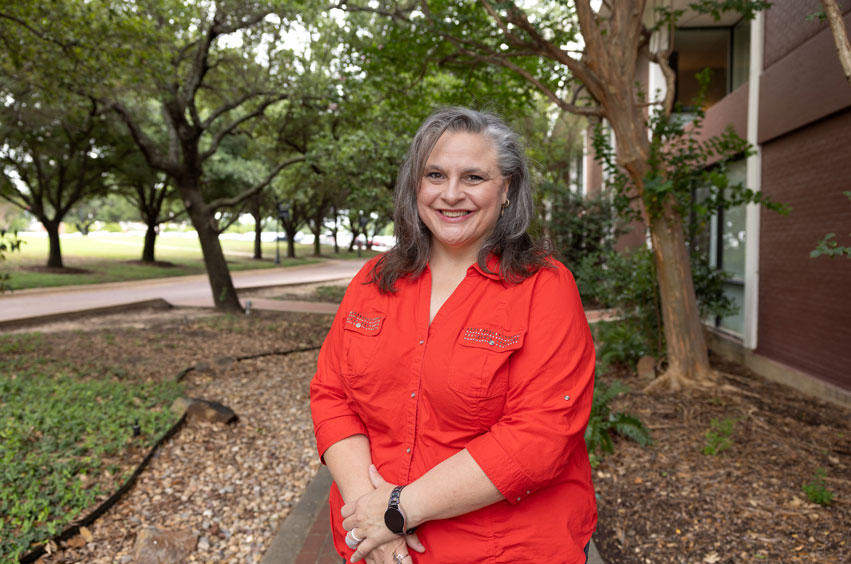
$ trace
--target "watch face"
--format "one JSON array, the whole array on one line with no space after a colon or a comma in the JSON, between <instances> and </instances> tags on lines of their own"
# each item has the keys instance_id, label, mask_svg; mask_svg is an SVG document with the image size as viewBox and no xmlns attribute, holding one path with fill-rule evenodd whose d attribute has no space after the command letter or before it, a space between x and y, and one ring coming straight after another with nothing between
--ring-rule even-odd
<instances>
[{"instance_id":1,"label":"watch face","mask_svg":"<svg viewBox=\"0 0 851 564\"><path fill-rule=\"evenodd\" d=\"M388 508L385 513L384 518L386 525L390 531L396 534L400 534L403 532L404 522L404 517L398 509L392 508Z\"/></svg>"}]
</instances>

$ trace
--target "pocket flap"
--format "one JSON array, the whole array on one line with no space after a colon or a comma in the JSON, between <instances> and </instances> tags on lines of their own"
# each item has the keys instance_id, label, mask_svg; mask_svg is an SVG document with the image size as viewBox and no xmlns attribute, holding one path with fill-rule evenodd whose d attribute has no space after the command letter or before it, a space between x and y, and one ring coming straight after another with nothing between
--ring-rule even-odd
<instances>
[{"instance_id":1,"label":"pocket flap","mask_svg":"<svg viewBox=\"0 0 851 564\"><path fill-rule=\"evenodd\" d=\"M498 352L506 351L510 351L518 349L523 346L524 335L524 331L509 331L472 327L467 327L461 334L459 338L459 344L466 346L486 349Z\"/></svg>"},{"instance_id":2,"label":"pocket flap","mask_svg":"<svg viewBox=\"0 0 851 564\"><path fill-rule=\"evenodd\" d=\"M363 315L355 311L350 311L344 320L344 329L350 331L358 333L363 335L374 336L379 334L382 326L385 315L380 315L372 314L368 316Z\"/></svg>"}]
</instances>

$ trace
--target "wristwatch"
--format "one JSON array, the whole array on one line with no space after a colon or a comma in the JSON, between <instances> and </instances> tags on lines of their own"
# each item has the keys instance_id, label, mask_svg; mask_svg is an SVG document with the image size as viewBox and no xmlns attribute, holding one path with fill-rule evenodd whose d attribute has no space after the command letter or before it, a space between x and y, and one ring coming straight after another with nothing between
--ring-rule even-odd
<instances>
[{"instance_id":1,"label":"wristwatch","mask_svg":"<svg viewBox=\"0 0 851 564\"><path fill-rule=\"evenodd\" d=\"M415 527L405 530L406 518L400 506L400 494L404 486L396 486L392 491L389 500L387 509L384 516L385 523L389 530L395 534L400 535L414 533Z\"/></svg>"}]
</instances>

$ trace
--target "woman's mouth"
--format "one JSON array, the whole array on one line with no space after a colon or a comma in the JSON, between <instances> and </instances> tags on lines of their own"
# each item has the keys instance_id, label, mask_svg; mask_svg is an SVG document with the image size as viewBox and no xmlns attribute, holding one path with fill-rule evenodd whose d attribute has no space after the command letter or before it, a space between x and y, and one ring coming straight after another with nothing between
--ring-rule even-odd
<instances>
[{"instance_id":1,"label":"woman's mouth","mask_svg":"<svg viewBox=\"0 0 851 564\"><path fill-rule=\"evenodd\" d=\"M462 210L441 210L440 213L444 216L450 218L456 218L461 217L467 215L471 213L470 211Z\"/></svg>"}]
</instances>

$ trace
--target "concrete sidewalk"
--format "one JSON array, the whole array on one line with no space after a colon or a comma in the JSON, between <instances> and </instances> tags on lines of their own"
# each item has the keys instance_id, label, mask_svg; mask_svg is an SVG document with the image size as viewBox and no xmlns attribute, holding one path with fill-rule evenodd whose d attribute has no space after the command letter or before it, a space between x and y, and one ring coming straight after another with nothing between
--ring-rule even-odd
<instances>
[{"instance_id":1,"label":"concrete sidewalk","mask_svg":"<svg viewBox=\"0 0 851 564\"><path fill-rule=\"evenodd\" d=\"M214 305L207 275L190 276L154 279L114 283L18 291L0 296L0 325L9 322L46 320L60 315L94 311L163 299L173 306L210 307ZM366 260L329 260L321 263L294 267L233 272L232 279L237 290L265 287L309 283L351 278L360 270ZM249 298L255 304L277 310L283 307L275 301ZM290 304L283 309L299 311L315 311L300 309L308 306Z\"/></svg>"}]
</instances>

